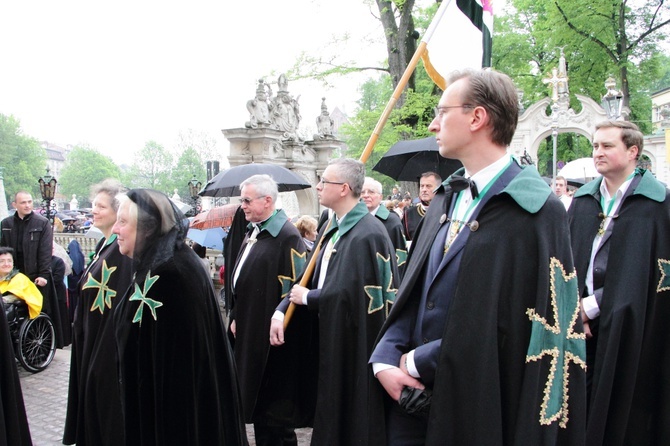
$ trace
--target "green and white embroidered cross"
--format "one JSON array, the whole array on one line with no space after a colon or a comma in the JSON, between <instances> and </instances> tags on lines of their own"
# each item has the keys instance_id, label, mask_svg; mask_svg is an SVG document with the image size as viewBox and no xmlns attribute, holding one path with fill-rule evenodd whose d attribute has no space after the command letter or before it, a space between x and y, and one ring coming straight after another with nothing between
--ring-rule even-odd
<instances>
[{"instance_id":1,"label":"green and white embroidered cross","mask_svg":"<svg viewBox=\"0 0 670 446\"><path fill-rule=\"evenodd\" d=\"M398 268L405 264L407 260L408 255L407 250L396 249L395 251L397 263Z\"/></svg>"},{"instance_id":2,"label":"green and white embroidered cross","mask_svg":"<svg viewBox=\"0 0 670 446\"><path fill-rule=\"evenodd\" d=\"M306 262L306 252L302 254L292 248L291 251L291 276L279 275L278 278L282 288L281 291L281 297L282 299L288 295L293 284L298 276L302 273L304 266Z\"/></svg>"},{"instance_id":3,"label":"green and white embroidered cross","mask_svg":"<svg viewBox=\"0 0 670 446\"><path fill-rule=\"evenodd\" d=\"M135 290L129 299L129 301L140 301L140 304L133 318L132 322L134 323L138 322L141 326L144 305L148 306L154 320L157 320L156 311L157 308L162 306L164 303L145 297L149 290L160 277L159 275L152 276L149 270L145 279L143 286L143 290L140 290L139 284L135 283Z\"/></svg>"},{"instance_id":4,"label":"green and white embroidered cross","mask_svg":"<svg viewBox=\"0 0 670 446\"><path fill-rule=\"evenodd\" d=\"M369 315L385 308L387 316L391 305L395 299L397 290L392 287L393 281L393 277L391 269L390 256L385 258L384 256L379 253L376 254L377 265L381 278L381 282L384 286L378 286L372 285L364 286L364 289L370 300L368 311Z\"/></svg>"},{"instance_id":5,"label":"green and white embroidered cross","mask_svg":"<svg viewBox=\"0 0 670 446\"><path fill-rule=\"evenodd\" d=\"M664 291L670 290L670 260L662 259L658 259L658 263L661 275L657 289L657 293Z\"/></svg>"},{"instance_id":6,"label":"green and white embroidered cross","mask_svg":"<svg viewBox=\"0 0 670 446\"><path fill-rule=\"evenodd\" d=\"M558 259L552 257L550 263L551 297L554 325L550 325L545 318L536 313L535 309L529 308L526 313L532 322L532 328L526 362L539 361L546 355L551 356L551 361L549 374L545 387L543 400L540 412L540 424L549 425L558 419L560 427L566 428L569 419L568 414L569 366L571 361L586 371L586 362L585 335L574 331L575 325L580 315L580 311L576 272L566 275L562 265Z\"/></svg>"},{"instance_id":7,"label":"green and white embroidered cross","mask_svg":"<svg viewBox=\"0 0 670 446\"><path fill-rule=\"evenodd\" d=\"M104 312L104 307L111 308L111 299L116 296L117 292L107 286L108 282L112 274L117 269L116 265L108 269L106 260L103 260L101 275L101 279L99 282L93 278L92 273L89 273L87 281L82 287L82 289L93 289L97 287L98 291L90 309L91 312L98 310L102 315Z\"/></svg>"}]
</instances>

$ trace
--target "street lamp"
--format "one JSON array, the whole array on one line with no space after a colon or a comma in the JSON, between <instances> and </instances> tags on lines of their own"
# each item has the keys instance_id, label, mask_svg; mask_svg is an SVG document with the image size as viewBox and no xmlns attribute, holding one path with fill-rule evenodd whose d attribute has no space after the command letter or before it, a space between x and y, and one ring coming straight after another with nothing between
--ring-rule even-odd
<instances>
[{"instance_id":1,"label":"street lamp","mask_svg":"<svg viewBox=\"0 0 670 446\"><path fill-rule=\"evenodd\" d=\"M196 179L194 174L193 177L187 184L189 189L189 193L193 204L193 215L197 215L201 211L199 199L200 199L199 195L202 185L200 181Z\"/></svg>"},{"instance_id":2,"label":"street lamp","mask_svg":"<svg viewBox=\"0 0 670 446\"><path fill-rule=\"evenodd\" d=\"M55 197L57 184L57 180L49 174L50 170L47 166L45 175L38 180L38 181L43 202L43 206L41 212L51 223L53 227L54 222L55 208L52 216L52 202Z\"/></svg>"},{"instance_id":3,"label":"street lamp","mask_svg":"<svg viewBox=\"0 0 670 446\"><path fill-rule=\"evenodd\" d=\"M623 101L623 96L621 92L616 89L616 80L610 75L605 82L605 86L607 90L606 94L602 97L602 106L610 120L618 120L621 116Z\"/></svg>"}]
</instances>

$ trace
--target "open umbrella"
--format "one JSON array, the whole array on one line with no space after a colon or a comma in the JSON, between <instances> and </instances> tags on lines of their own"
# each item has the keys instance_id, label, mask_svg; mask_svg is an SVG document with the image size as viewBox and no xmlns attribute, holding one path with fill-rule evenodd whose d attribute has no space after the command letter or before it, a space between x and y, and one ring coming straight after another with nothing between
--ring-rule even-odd
<instances>
[{"instance_id":1,"label":"open umbrella","mask_svg":"<svg viewBox=\"0 0 670 446\"><path fill-rule=\"evenodd\" d=\"M205 247L219 250L223 250L223 240L227 234L220 226L208 229L201 230L199 229L191 228L188 230L187 237L191 240Z\"/></svg>"},{"instance_id":2,"label":"open umbrella","mask_svg":"<svg viewBox=\"0 0 670 446\"><path fill-rule=\"evenodd\" d=\"M565 178L586 180L588 179L592 179L600 175L596 170L593 158L589 157L574 160L567 163L558 173L559 176L563 176Z\"/></svg>"},{"instance_id":3,"label":"open umbrella","mask_svg":"<svg viewBox=\"0 0 670 446\"><path fill-rule=\"evenodd\" d=\"M237 209L240 205L236 203L213 208L196 215L190 223L190 227L198 229L221 228L230 226L232 224L233 218Z\"/></svg>"},{"instance_id":4,"label":"open umbrella","mask_svg":"<svg viewBox=\"0 0 670 446\"><path fill-rule=\"evenodd\" d=\"M372 169L384 174L398 181L417 181L422 174L429 171L435 172L445 179L463 165L458 161L441 157L435 136L415 140L403 140L394 144Z\"/></svg>"},{"instance_id":5,"label":"open umbrella","mask_svg":"<svg viewBox=\"0 0 670 446\"><path fill-rule=\"evenodd\" d=\"M291 191L309 188L312 187L307 181L295 173L281 166L275 164L255 163L237 166L221 171L208 182L198 194L202 196L225 197L239 196L241 193L239 187L240 183L252 176L258 174L266 174L271 176L278 185L279 192Z\"/></svg>"}]
</instances>

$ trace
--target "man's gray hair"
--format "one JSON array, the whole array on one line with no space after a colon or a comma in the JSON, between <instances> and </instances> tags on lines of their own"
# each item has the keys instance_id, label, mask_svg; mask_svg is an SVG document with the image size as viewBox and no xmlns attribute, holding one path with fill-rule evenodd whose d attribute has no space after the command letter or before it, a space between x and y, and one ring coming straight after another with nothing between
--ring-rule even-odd
<instances>
[{"instance_id":1,"label":"man's gray hair","mask_svg":"<svg viewBox=\"0 0 670 446\"><path fill-rule=\"evenodd\" d=\"M382 189L383 191L382 185L380 182L371 177L365 177L364 184L364 188L366 184L367 185L368 185L370 189L379 194L382 194Z\"/></svg>"},{"instance_id":2,"label":"man's gray hair","mask_svg":"<svg viewBox=\"0 0 670 446\"><path fill-rule=\"evenodd\" d=\"M356 198L360 197L365 177L365 167L363 163L357 160L349 158L338 158L330 161L329 165L334 166L339 175L339 180L348 184L353 193Z\"/></svg>"},{"instance_id":3,"label":"man's gray hair","mask_svg":"<svg viewBox=\"0 0 670 446\"><path fill-rule=\"evenodd\" d=\"M240 190L246 186L253 185L258 196L269 196L274 204L276 202L278 195L278 185L270 175L264 174L257 174L248 178L240 184Z\"/></svg>"}]
</instances>

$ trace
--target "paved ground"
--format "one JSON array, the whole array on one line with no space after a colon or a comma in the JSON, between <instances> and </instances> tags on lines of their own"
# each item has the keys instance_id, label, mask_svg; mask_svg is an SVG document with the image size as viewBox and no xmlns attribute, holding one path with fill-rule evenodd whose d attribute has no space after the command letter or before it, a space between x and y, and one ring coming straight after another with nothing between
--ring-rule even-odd
<instances>
[{"instance_id":1,"label":"paved ground","mask_svg":"<svg viewBox=\"0 0 670 446\"><path fill-rule=\"evenodd\" d=\"M46 446L61 445L65 417L70 359L70 350L68 348L61 350L57 350L54 360L43 372L32 374L18 366L22 389L33 442L34 446ZM298 432L299 446L308 445L311 438L311 429L300 429ZM255 446L252 429L248 424L247 429L250 446Z\"/></svg>"}]
</instances>

